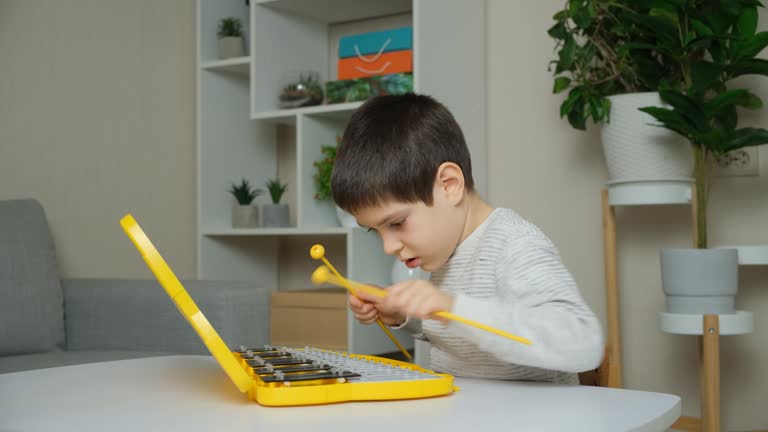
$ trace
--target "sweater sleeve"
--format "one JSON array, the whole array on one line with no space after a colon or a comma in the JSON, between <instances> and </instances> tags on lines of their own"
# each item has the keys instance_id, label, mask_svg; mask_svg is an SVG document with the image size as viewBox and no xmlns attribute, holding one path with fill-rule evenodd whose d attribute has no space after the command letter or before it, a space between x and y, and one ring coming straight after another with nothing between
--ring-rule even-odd
<instances>
[{"instance_id":1,"label":"sweater sleeve","mask_svg":"<svg viewBox=\"0 0 768 432\"><path fill-rule=\"evenodd\" d=\"M397 330L402 329L406 331L415 339L424 341L428 342L429 341L422 329L422 321L419 319L407 317L404 323L397 326L387 326L392 329Z\"/></svg>"},{"instance_id":2,"label":"sweater sleeve","mask_svg":"<svg viewBox=\"0 0 768 432\"><path fill-rule=\"evenodd\" d=\"M516 239L508 245L506 250L499 259L496 275L497 295L491 298L480 299L461 294L455 298L454 311L457 315L477 321L526 338L532 341L532 345L526 345L459 323L449 324L460 337L470 340L482 350L505 362L566 372L576 373L596 368L602 359L604 348L604 341L599 321L583 300L571 275L562 262L554 245L541 233L541 237L531 235Z\"/></svg>"}]
</instances>

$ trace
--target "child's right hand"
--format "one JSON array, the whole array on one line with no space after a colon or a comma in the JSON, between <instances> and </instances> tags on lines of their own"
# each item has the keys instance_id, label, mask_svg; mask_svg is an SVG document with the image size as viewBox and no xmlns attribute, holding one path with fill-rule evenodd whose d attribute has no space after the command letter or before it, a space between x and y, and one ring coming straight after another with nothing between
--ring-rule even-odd
<instances>
[{"instance_id":1,"label":"child's right hand","mask_svg":"<svg viewBox=\"0 0 768 432\"><path fill-rule=\"evenodd\" d=\"M370 324L374 322L378 319L382 321L382 323L390 326L402 324L406 318L396 313L389 313L379 310L376 306L376 304L365 300L365 295L361 293L361 298L349 295L349 305L356 319L363 324Z\"/></svg>"}]
</instances>

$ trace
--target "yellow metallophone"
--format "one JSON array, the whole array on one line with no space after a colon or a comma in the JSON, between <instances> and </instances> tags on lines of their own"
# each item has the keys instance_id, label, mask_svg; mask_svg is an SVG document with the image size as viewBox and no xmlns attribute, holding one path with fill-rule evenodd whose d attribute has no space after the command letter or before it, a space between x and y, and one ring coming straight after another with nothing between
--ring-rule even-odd
<instances>
[{"instance_id":1,"label":"yellow metallophone","mask_svg":"<svg viewBox=\"0 0 768 432\"><path fill-rule=\"evenodd\" d=\"M199 309L167 264L131 215L127 215L119 222L140 253L148 266L179 310L198 334L210 352L240 391L246 393L250 399L267 406L283 406L321 404L351 401L408 399L430 397L450 394L455 390L452 375L439 374L412 364L374 356L343 353L306 347L302 349L267 346L260 348L240 347L235 351L230 350Z\"/></svg>"}]
</instances>

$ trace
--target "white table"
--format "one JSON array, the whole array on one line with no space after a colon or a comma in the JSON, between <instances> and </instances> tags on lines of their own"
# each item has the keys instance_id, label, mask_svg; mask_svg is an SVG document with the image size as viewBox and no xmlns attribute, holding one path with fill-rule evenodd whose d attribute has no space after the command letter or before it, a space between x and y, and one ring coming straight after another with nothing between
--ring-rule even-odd
<instances>
[{"instance_id":1,"label":"white table","mask_svg":"<svg viewBox=\"0 0 768 432\"><path fill-rule=\"evenodd\" d=\"M674 395L616 389L518 382L456 379L461 391L446 397L404 401L349 403L319 406L270 408L259 406L240 393L210 356L169 356L79 365L0 375L0 431L120 431L124 430L245 431L351 431L355 432L421 430L476 432L484 430L499 431L663 431L680 416L680 399Z\"/></svg>"}]
</instances>

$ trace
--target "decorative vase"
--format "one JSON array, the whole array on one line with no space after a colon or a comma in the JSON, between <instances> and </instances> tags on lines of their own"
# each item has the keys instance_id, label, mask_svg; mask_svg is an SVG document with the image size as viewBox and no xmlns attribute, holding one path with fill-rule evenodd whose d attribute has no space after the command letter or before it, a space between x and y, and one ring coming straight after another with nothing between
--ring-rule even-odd
<instances>
[{"instance_id":1,"label":"decorative vase","mask_svg":"<svg viewBox=\"0 0 768 432\"><path fill-rule=\"evenodd\" d=\"M609 182L676 180L691 178L693 170L693 159L691 147L683 137L665 128L658 126L658 122L650 115L637 109L648 106L665 106L657 92L614 95L607 98L611 101L610 120L601 127L601 139L609 175Z\"/></svg>"},{"instance_id":2,"label":"decorative vase","mask_svg":"<svg viewBox=\"0 0 768 432\"><path fill-rule=\"evenodd\" d=\"M289 208L287 204L265 204L262 209L263 227L288 227L290 222L290 217Z\"/></svg>"},{"instance_id":3,"label":"decorative vase","mask_svg":"<svg viewBox=\"0 0 768 432\"><path fill-rule=\"evenodd\" d=\"M218 39L218 56L220 59L224 59L240 57L244 56L244 42L242 37L223 37Z\"/></svg>"},{"instance_id":4,"label":"decorative vase","mask_svg":"<svg viewBox=\"0 0 768 432\"><path fill-rule=\"evenodd\" d=\"M252 228L258 226L258 208L250 204L246 205L234 204L232 208L232 228Z\"/></svg>"},{"instance_id":5,"label":"decorative vase","mask_svg":"<svg viewBox=\"0 0 768 432\"><path fill-rule=\"evenodd\" d=\"M340 208L341 207L336 206L336 213L339 224L343 227L349 228L358 227L357 221L354 216Z\"/></svg>"},{"instance_id":6,"label":"decorative vase","mask_svg":"<svg viewBox=\"0 0 768 432\"><path fill-rule=\"evenodd\" d=\"M730 314L735 312L734 304L738 286L738 249L721 249L661 249L661 264L662 286L666 296L667 311L671 313L694 314Z\"/></svg>"}]
</instances>

